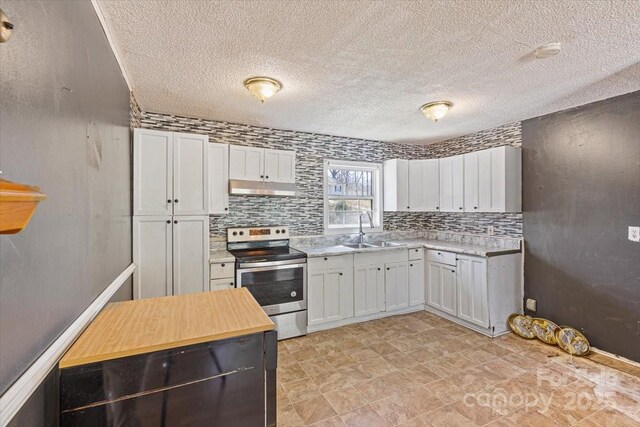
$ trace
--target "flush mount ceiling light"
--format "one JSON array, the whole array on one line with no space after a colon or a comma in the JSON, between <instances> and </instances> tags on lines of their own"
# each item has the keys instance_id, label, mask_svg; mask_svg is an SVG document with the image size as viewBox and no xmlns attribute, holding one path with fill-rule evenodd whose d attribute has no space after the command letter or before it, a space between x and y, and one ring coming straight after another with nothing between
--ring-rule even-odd
<instances>
[{"instance_id":1,"label":"flush mount ceiling light","mask_svg":"<svg viewBox=\"0 0 640 427\"><path fill-rule=\"evenodd\" d=\"M446 115L453 106L452 102L446 101L436 101L425 104L421 107L421 111L426 117L432 119L435 123L440 119Z\"/></svg>"},{"instance_id":2,"label":"flush mount ceiling light","mask_svg":"<svg viewBox=\"0 0 640 427\"><path fill-rule=\"evenodd\" d=\"M262 103L269 98L278 92L281 88L281 84L276 80L271 78L265 77L252 77L244 80L244 86Z\"/></svg>"},{"instance_id":3,"label":"flush mount ceiling light","mask_svg":"<svg viewBox=\"0 0 640 427\"><path fill-rule=\"evenodd\" d=\"M534 55L536 59L544 59L549 58L558 54L561 50L561 43L557 42L555 43L550 43L539 47L535 49Z\"/></svg>"}]
</instances>

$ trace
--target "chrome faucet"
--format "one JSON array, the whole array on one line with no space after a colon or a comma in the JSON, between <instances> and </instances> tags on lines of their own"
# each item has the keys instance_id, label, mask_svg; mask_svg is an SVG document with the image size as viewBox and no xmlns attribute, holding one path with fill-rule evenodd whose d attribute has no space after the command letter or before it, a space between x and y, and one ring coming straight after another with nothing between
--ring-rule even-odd
<instances>
[{"instance_id":1,"label":"chrome faucet","mask_svg":"<svg viewBox=\"0 0 640 427\"><path fill-rule=\"evenodd\" d=\"M362 215L365 214L369 217L370 228L374 228L371 212L367 211L365 211L360 213L359 218L359 242L360 244L364 243L364 238L365 234L363 230L362 221Z\"/></svg>"}]
</instances>

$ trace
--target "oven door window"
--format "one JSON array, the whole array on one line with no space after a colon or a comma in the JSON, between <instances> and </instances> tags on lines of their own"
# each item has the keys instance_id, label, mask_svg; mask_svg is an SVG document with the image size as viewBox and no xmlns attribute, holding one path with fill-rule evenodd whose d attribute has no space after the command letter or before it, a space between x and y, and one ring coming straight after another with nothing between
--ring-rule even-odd
<instances>
[{"instance_id":1,"label":"oven door window","mask_svg":"<svg viewBox=\"0 0 640 427\"><path fill-rule=\"evenodd\" d=\"M299 308L306 308L304 292L305 280L305 268L300 266L275 269L249 269L239 271L240 279L240 285L248 289L260 305L264 307L275 306L293 305ZM277 310L279 313L283 310Z\"/></svg>"}]
</instances>

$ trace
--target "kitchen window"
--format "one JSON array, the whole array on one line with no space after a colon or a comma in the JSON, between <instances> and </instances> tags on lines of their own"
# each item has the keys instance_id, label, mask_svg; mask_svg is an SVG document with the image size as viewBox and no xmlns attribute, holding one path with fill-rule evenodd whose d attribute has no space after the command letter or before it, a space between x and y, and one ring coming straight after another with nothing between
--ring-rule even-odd
<instances>
[{"instance_id":1,"label":"kitchen window","mask_svg":"<svg viewBox=\"0 0 640 427\"><path fill-rule=\"evenodd\" d=\"M382 231L382 164L376 163L345 161L324 160L324 227L326 233L346 233L357 232L359 228L359 219L362 214L363 232ZM371 228L368 214L371 215L374 227Z\"/></svg>"}]
</instances>

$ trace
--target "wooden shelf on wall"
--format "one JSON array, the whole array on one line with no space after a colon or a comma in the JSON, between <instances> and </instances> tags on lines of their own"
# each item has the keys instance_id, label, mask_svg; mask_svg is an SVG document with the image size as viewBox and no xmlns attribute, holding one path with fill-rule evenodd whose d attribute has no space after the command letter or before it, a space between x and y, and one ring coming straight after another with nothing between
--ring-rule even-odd
<instances>
[{"instance_id":1,"label":"wooden shelf on wall","mask_svg":"<svg viewBox=\"0 0 640 427\"><path fill-rule=\"evenodd\" d=\"M46 198L45 194L39 192L39 188L0 179L0 234L14 234L19 232L27 226L37 207L38 203Z\"/></svg>"}]
</instances>

